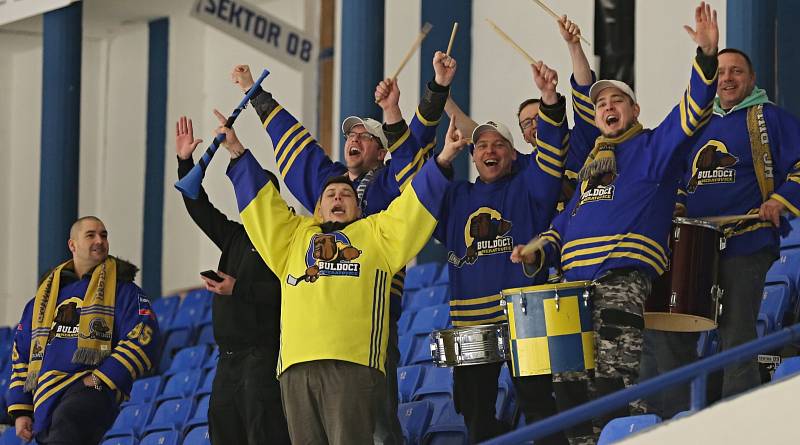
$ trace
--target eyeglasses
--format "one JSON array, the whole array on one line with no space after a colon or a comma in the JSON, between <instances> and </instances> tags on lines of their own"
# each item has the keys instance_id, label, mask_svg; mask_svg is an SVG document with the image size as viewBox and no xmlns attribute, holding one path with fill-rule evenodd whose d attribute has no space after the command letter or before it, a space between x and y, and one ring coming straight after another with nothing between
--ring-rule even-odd
<instances>
[{"instance_id":1,"label":"eyeglasses","mask_svg":"<svg viewBox=\"0 0 800 445\"><path fill-rule=\"evenodd\" d=\"M536 124L536 120L533 118L528 118L523 120L519 122L520 127L523 131L526 130L531 127L531 126Z\"/></svg>"},{"instance_id":2,"label":"eyeglasses","mask_svg":"<svg viewBox=\"0 0 800 445\"><path fill-rule=\"evenodd\" d=\"M374 139L376 137L369 133L365 132L350 132L345 135L345 140L353 139L357 139L365 143Z\"/></svg>"}]
</instances>

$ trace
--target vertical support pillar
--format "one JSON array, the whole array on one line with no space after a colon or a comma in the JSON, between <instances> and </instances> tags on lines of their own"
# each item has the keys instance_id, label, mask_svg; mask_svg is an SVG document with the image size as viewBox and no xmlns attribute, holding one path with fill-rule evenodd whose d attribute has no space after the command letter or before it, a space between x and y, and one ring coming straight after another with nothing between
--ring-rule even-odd
<instances>
[{"instance_id":1,"label":"vertical support pillar","mask_svg":"<svg viewBox=\"0 0 800 445\"><path fill-rule=\"evenodd\" d=\"M373 118L382 122L382 111L374 102L374 88L384 77L384 28L385 0L342 0L341 36L340 109L341 120L350 115ZM343 144L340 143L340 159L344 159ZM340 131L333 131L338 135Z\"/></svg>"},{"instance_id":2,"label":"vertical support pillar","mask_svg":"<svg viewBox=\"0 0 800 445\"><path fill-rule=\"evenodd\" d=\"M169 18L161 18L149 22L148 75L146 132L145 187L143 221L142 268L142 288L151 299L161 297L162 275L163 223L166 127L169 37Z\"/></svg>"},{"instance_id":3,"label":"vertical support pillar","mask_svg":"<svg viewBox=\"0 0 800 445\"><path fill-rule=\"evenodd\" d=\"M62 8L45 13L43 24L42 105L38 253L38 276L70 257L67 245L70 226L77 218L79 189L81 60L82 48L82 2L76 2Z\"/></svg>"}]
</instances>

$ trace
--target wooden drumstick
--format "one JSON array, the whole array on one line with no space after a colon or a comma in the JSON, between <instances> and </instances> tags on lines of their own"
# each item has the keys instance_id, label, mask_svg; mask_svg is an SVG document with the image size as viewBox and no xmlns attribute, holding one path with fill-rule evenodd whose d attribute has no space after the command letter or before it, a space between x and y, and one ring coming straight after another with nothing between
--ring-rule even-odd
<instances>
[{"instance_id":1,"label":"wooden drumstick","mask_svg":"<svg viewBox=\"0 0 800 445\"><path fill-rule=\"evenodd\" d=\"M423 26L417 38L401 62L399 66L391 78L396 79L406 64L412 56L420 46L422 42L425 38L432 28L432 23L426 22Z\"/></svg>"},{"instance_id":2,"label":"wooden drumstick","mask_svg":"<svg viewBox=\"0 0 800 445\"><path fill-rule=\"evenodd\" d=\"M710 217L698 218L711 223L720 225L725 224L731 222L742 220L754 220L760 218L759 214L746 214L742 215L713 216Z\"/></svg>"},{"instance_id":3,"label":"wooden drumstick","mask_svg":"<svg viewBox=\"0 0 800 445\"><path fill-rule=\"evenodd\" d=\"M453 46L455 37L458 29L458 22L454 22L449 42L447 47L446 54L449 57Z\"/></svg>"},{"instance_id":4,"label":"wooden drumstick","mask_svg":"<svg viewBox=\"0 0 800 445\"><path fill-rule=\"evenodd\" d=\"M412 56L420 46L422 42L425 38L432 28L433 24L426 22L423 26L421 30L413 44L402 60L398 68L391 77L392 80L396 80L402 70ZM374 103L378 104L383 98L376 98Z\"/></svg>"},{"instance_id":5,"label":"wooden drumstick","mask_svg":"<svg viewBox=\"0 0 800 445\"><path fill-rule=\"evenodd\" d=\"M546 4L541 0L532 0L559 22L561 20L561 16L560 16ZM585 38L581 35L578 37L589 46L592 44Z\"/></svg>"},{"instance_id":6,"label":"wooden drumstick","mask_svg":"<svg viewBox=\"0 0 800 445\"><path fill-rule=\"evenodd\" d=\"M508 43L524 57L528 60L530 64L535 64L539 62L532 57L522 48L515 42L490 19L487 18L485 19L500 37Z\"/></svg>"},{"instance_id":7,"label":"wooden drumstick","mask_svg":"<svg viewBox=\"0 0 800 445\"><path fill-rule=\"evenodd\" d=\"M548 242L546 239L539 237L526 244L521 251L521 256L526 256L532 254L538 250L543 248Z\"/></svg>"}]
</instances>

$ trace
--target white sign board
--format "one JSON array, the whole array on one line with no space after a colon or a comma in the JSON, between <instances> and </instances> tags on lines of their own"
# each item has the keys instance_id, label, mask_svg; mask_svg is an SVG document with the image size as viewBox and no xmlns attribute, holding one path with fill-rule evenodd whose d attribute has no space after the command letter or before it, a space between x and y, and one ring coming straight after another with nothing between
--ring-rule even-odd
<instances>
[{"instance_id":1,"label":"white sign board","mask_svg":"<svg viewBox=\"0 0 800 445\"><path fill-rule=\"evenodd\" d=\"M307 33L277 18L266 13L261 9L240 0L198 0L192 10L191 15L205 23L235 38L296 69L303 71L310 66L316 69L318 48L315 33Z\"/></svg>"},{"instance_id":2,"label":"white sign board","mask_svg":"<svg viewBox=\"0 0 800 445\"><path fill-rule=\"evenodd\" d=\"M30 17L45 13L69 5L77 0L0 0L0 26Z\"/></svg>"}]
</instances>

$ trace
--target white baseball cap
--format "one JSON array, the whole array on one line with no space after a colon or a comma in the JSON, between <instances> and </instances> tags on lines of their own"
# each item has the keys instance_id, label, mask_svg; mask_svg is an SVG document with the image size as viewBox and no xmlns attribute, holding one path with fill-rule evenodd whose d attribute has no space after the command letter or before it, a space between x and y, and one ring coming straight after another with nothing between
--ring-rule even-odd
<instances>
[{"instance_id":1,"label":"white baseball cap","mask_svg":"<svg viewBox=\"0 0 800 445\"><path fill-rule=\"evenodd\" d=\"M495 131L499 133L502 137L508 141L512 148L514 145L512 136L508 128L504 124L491 121L487 121L487 122L478 126L473 130L472 135L472 140L474 145L478 140L481 134L487 131Z\"/></svg>"},{"instance_id":2,"label":"white baseball cap","mask_svg":"<svg viewBox=\"0 0 800 445\"><path fill-rule=\"evenodd\" d=\"M589 94L593 103L597 101L595 100L602 90L612 87L619 89L622 92L630 97L634 103L637 103L636 95L630 87L624 82L616 80L599 80L591 86Z\"/></svg>"},{"instance_id":3,"label":"white baseball cap","mask_svg":"<svg viewBox=\"0 0 800 445\"><path fill-rule=\"evenodd\" d=\"M354 126L359 125L363 125L366 131L370 134L378 138L382 144L382 148L388 148L388 141L380 122L370 118L363 118L356 116L349 116L342 122L342 131L345 136L349 133Z\"/></svg>"}]
</instances>

